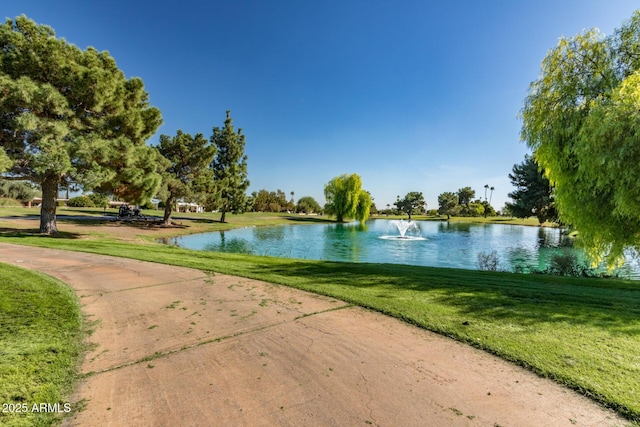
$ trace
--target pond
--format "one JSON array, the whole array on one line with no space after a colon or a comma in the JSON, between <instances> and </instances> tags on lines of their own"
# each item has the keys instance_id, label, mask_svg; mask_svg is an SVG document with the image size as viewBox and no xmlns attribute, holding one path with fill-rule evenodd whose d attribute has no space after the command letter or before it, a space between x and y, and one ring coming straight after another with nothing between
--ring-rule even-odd
<instances>
[{"instance_id":1,"label":"pond","mask_svg":"<svg viewBox=\"0 0 640 427\"><path fill-rule=\"evenodd\" d=\"M294 225L246 228L172 238L170 243L188 249L241 253L288 258L356 262L387 263L470 269L478 269L478 253L486 254L495 251L499 261L498 270L513 271L517 268L526 271L533 269L544 270L552 256L558 253L574 253L580 262L586 263L583 252L572 247L572 239L562 235L558 229L514 225L457 223L430 221L413 221L404 238L400 238L401 228L408 223L378 219L368 221L364 226L358 223L332 224ZM621 277L640 279L640 270L636 260L631 259L617 272Z\"/></svg>"}]
</instances>

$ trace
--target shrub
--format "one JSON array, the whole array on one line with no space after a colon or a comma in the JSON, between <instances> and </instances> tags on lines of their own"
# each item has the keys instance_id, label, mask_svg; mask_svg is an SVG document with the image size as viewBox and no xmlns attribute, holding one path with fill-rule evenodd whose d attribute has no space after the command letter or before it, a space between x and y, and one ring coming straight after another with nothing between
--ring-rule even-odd
<instances>
[{"instance_id":1,"label":"shrub","mask_svg":"<svg viewBox=\"0 0 640 427\"><path fill-rule=\"evenodd\" d=\"M518 264L513 267L513 271L514 273L523 274L528 272L528 270L525 266L521 264Z\"/></svg>"},{"instance_id":2,"label":"shrub","mask_svg":"<svg viewBox=\"0 0 640 427\"><path fill-rule=\"evenodd\" d=\"M72 207L95 207L95 205L93 201L89 196L83 196L85 195L81 196L80 196L69 199L67 203L67 206Z\"/></svg>"},{"instance_id":3,"label":"shrub","mask_svg":"<svg viewBox=\"0 0 640 427\"><path fill-rule=\"evenodd\" d=\"M554 254L551 259L549 267L547 269L550 274L565 276L579 276L580 267L578 264L577 258L575 254L567 253L562 253L560 254Z\"/></svg>"},{"instance_id":4,"label":"shrub","mask_svg":"<svg viewBox=\"0 0 640 427\"><path fill-rule=\"evenodd\" d=\"M22 206L22 204L19 200L11 198L4 197L0 197L0 207L17 207Z\"/></svg>"},{"instance_id":5,"label":"shrub","mask_svg":"<svg viewBox=\"0 0 640 427\"><path fill-rule=\"evenodd\" d=\"M105 195L97 193L92 193L87 196L91 201L95 207L99 207L104 208L109 206L109 197Z\"/></svg>"},{"instance_id":6,"label":"shrub","mask_svg":"<svg viewBox=\"0 0 640 427\"><path fill-rule=\"evenodd\" d=\"M585 264L580 264L575 254L567 252L554 254L551 258L548 267L543 270L532 269L531 272L535 274L546 274L564 276L591 278L607 278L612 276L608 273L604 272L600 272L593 268Z\"/></svg>"},{"instance_id":7,"label":"shrub","mask_svg":"<svg viewBox=\"0 0 640 427\"><path fill-rule=\"evenodd\" d=\"M32 200L35 196L39 194L39 190L31 183L24 181L6 181L0 179L0 197L3 198L14 199L20 201L27 201ZM19 202L18 206L22 205Z\"/></svg>"},{"instance_id":8,"label":"shrub","mask_svg":"<svg viewBox=\"0 0 640 427\"><path fill-rule=\"evenodd\" d=\"M499 261L498 255L496 251L492 251L487 253L483 252L478 253L477 257L478 259L478 266L479 270L484 271L497 271L498 267Z\"/></svg>"},{"instance_id":9,"label":"shrub","mask_svg":"<svg viewBox=\"0 0 640 427\"><path fill-rule=\"evenodd\" d=\"M155 205L150 201L148 201L144 204L139 206L141 208L139 209L144 209L151 210L155 209Z\"/></svg>"}]
</instances>

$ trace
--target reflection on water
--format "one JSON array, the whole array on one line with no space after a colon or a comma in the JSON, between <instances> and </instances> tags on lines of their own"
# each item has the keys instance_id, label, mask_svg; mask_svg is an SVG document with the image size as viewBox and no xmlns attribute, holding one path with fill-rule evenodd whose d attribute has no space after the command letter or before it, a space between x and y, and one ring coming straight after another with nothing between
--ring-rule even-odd
<instances>
[{"instance_id":1,"label":"reflection on water","mask_svg":"<svg viewBox=\"0 0 640 427\"><path fill-rule=\"evenodd\" d=\"M423 240L401 239L385 239L386 236L400 235L388 220L372 220L363 225L358 223L298 225L248 228L175 238L167 243L198 250L220 251L292 258L357 262L390 263L472 269L477 269L478 254L495 251L499 259L498 269L509 271L545 270L554 254L566 251L575 254L579 262L586 264L586 259L582 251L573 247L573 239L560 233L558 229L498 224L481 224L416 221L419 228L413 235ZM619 273L623 277L640 278L640 268L636 259L630 256L629 261Z\"/></svg>"},{"instance_id":2,"label":"reflection on water","mask_svg":"<svg viewBox=\"0 0 640 427\"><path fill-rule=\"evenodd\" d=\"M451 232L454 233L458 232L467 233L471 232L471 223L443 222L439 222L438 232L445 233Z\"/></svg>"},{"instance_id":3,"label":"reflection on water","mask_svg":"<svg viewBox=\"0 0 640 427\"><path fill-rule=\"evenodd\" d=\"M208 242L203 248L205 251L211 251L237 253L252 254L252 246L250 242L244 239L231 236L232 237L227 237L224 232L219 232L219 240Z\"/></svg>"},{"instance_id":4,"label":"reflection on water","mask_svg":"<svg viewBox=\"0 0 640 427\"><path fill-rule=\"evenodd\" d=\"M339 261L359 262L363 257L367 257L365 253L367 249L363 244L365 240L363 237L367 230L367 225L358 223L352 223L348 224L337 224L331 227L327 227L323 230L322 249L322 259L328 260Z\"/></svg>"},{"instance_id":5,"label":"reflection on water","mask_svg":"<svg viewBox=\"0 0 640 427\"><path fill-rule=\"evenodd\" d=\"M276 241L284 239L286 235L283 227L255 227L250 230L253 230L253 234L255 239L263 241L270 240L274 240Z\"/></svg>"}]
</instances>

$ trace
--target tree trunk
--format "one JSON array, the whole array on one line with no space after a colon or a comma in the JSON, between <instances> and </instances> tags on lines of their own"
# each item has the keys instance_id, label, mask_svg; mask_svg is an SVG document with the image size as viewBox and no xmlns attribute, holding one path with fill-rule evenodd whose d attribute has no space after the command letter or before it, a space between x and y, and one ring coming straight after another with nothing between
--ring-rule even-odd
<instances>
[{"instance_id":1,"label":"tree trunk","mask_svg":"<svg viewBox=\"0 0 640 427\"><path fill-rule=\"evenodd\" d=\"M57 196L59 180L54 176L46 176L41 184L42 190L42 200L40 220L40 233L52 235L58 234L56 219Z\"/></svg>"},{"instance_id":2,"label":"tree trunk","mask_svg":"<svg viewBox=\"0 0 640 427\"><path fill-rule=\"evenodd\" d=\"M171 225L171 218L173 206L172 205L174 201L171 198L166 201L164 213L163 224L167 226Z\"/></svg>"},{"instance_id":3,"label":"tree trunk","mask_svg":"<svg viewBox=\"0 0 640 427\"><path fill-rule=\"evenodd\" d=\"M221 214L220 222L223 223L225 222L226 212L226 210L224 209L222 209Z\"/></svg>"}]
</instances>

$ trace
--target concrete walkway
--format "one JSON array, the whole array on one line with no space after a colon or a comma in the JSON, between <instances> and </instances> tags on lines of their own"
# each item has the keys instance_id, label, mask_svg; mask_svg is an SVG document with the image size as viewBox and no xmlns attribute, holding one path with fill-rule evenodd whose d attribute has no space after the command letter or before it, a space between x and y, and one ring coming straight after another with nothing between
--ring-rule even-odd
<instances>
[{"instance_id":1,"label":"concrete walkway","mask_svg":"<svg viewBox=\"0 0 640 427\"><path fill-rule=\"evenodd\" d=\"M349 305L341 301L258 281L157 264L90 254L0 244L0 261L43 272L68 283L77 292L88 320L98 322L90 341L96 344L86 355L81 371L89 375L81 382L71 401L86 400L86 409L66 421L66 425L89 426L367 426L589 426L624 425L624 421L576 393L481 351L406 324L395 319Z\"/></svg>"}]
</instances>

